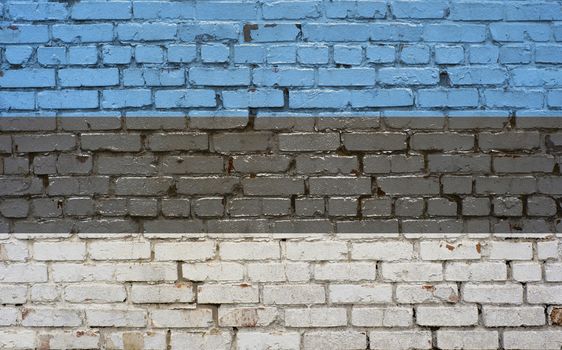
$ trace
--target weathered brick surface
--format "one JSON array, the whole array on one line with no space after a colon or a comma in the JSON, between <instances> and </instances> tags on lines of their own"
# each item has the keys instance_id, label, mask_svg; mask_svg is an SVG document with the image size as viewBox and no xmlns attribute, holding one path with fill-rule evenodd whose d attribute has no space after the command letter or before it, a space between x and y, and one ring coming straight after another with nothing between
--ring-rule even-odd
<instances>
[{"instance_id":1,"label":"weathered brick surface","mask_svg":"<svg viewBox=\"0 0 562 350\"><path fill-rule=\"evenodd\" d=\"M319 347L343 349L454 348L481 349L557 349L561 346L560 312L562 281L562 236L553 234L522 233L502 234L380 234L337 236L326 234L289 235L237 234L232 235L155 233L110 235L81 233L45 235L14 233L0 236L0 325L0 346L7 349L40 348L163 349L261 349L266 348L315 349Z\"/></svg>"}]
</instances>

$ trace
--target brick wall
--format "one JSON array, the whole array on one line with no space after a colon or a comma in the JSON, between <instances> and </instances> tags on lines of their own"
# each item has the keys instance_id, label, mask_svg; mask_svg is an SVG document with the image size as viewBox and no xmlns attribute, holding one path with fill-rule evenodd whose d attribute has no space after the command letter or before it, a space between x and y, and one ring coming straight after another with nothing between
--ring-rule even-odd
<instances>
[{"instance_id":1,"label":"brick wall","mask_svg":"<svg viewBox=\"0 0 562 350\"><path fill-rule=\"evenodd\" d=\"M560 1L351 1L107 1L32 2L7 0L0 3L0 223L0 349L122 349L129 350L228 349L560 349L562 345L562 178L559 171L562 164L562 6Z\"/></svg>"},{"instance_id":2,"label":"brick wall","mask_svg":"<svg viewBox=\"0 0 562 350\"><path fill-rule=\"evenodd\" d=\"M368 111L422 115L426 112L456 115L475 110L482 115L557 115L562 107L562 78L559 67L562 62L562 9L559 1L406 1L400 0L214 1L109 1L33 2L8 0L0 4L0 12L4 18L0 30L2 52L0 84L0 112L5 115L15 114L65 115L80 111L93 115L185 115L214 114L233 115L253 113L274 114L291 112Z\"/></svg>"},{"instance_id":3,"label":"brick wall","mask_svg":"<svg viewBox=\"0 0 562 350\"><path fill-rule=\"evenodd\" d=\"M559 235L543 234L446 234L293 235L156 234L132 235L83 234L0 235L0 317L0 347L4 349L213 349L433 349L559 349L562 345L562 248Z\"/></svg>"}]
</instances>

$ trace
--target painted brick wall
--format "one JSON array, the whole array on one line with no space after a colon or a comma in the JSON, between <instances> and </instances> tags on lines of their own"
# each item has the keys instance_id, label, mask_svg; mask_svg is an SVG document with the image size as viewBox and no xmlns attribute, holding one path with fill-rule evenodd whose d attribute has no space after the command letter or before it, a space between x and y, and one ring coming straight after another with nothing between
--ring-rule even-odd
<instances>
[{"instance_id":1,"label":"painted brick wall","mask_svg":"<svg viewBox=\"0 0 562 350\"><path fill-rule=\"evenodd\" d=\"M384 111L391 116L394 110L416 114L470 114L472 110L489 115L504 115L517 111L517 115L558 114L562 106L561 74L562 52L562 10L560 1L423 1L383 0L231 1L117 1L27 2L9 0L0 5L4 20L0 29L0 43L2 47L0 109L5 116L14 113L66 114L81 110L90 114L128 115L170 113L177 115L221 114L232 115L247 114L249 108L260 114L322 111Z\"/></svg>"},{"instance_id":2,"label":"painted brick wall","mask_svg":"<svg viewBox=\"0 0 562 350\"><path fill-rule=\"evenodd\" d=\"M337 236L329 235L284 236L258 235L172 235L168 234L122 235L64 234L47 236L25 235L0 235L0 348L5 349L156 349L160 350L309 349L559 349L562 345L562 249L559 236L530 234L506 235L495 234L449 235L423 234L386 234Z\"/></svg>"}]
</instances>

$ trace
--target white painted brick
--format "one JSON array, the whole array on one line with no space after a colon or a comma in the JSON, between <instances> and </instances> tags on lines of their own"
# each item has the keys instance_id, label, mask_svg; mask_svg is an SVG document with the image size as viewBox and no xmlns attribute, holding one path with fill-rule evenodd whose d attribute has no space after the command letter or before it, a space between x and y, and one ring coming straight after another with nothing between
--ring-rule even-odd
<instances>
[{"instance_id":1,"label":"white painted brick","mask_svg":"<svg viewBox=\"0 0 562 350\"><path fill-rule=\"evenodd\" d=\"M370 345L370 349L381 350L393 349L402 350L406 350L414 348L417 349L432 349L432 336L430 331L420 330L389 331L382 331L376 330L369 333Z\"/></svg>"},{"instance_id":2,"label":"white painted brick","mask_svg":"<svg viewBox=\"0 0 562 350\"><path fill-rule=\"evenodd\" d=\"M427 326L448 326L452 327L461 326L470 326L478 324L478 310L476 305L465 305L463 306L418 306L416 309L416 317L418 325Z\"/></svg>"},{"instance_id":3,"label":"white painted brick","mask_svg":"<svg viewBox=\"0 0 562 350\"><path fill-rule=\"evenodd\" d=\"M445 264L445 280L450 281L471 281L475 282L498 281L503 281L507 280L507 265L503 262L474 262L470 263L458 262L454 262Z\"/></svg>"},{"instance_id":4,"label":"white painted brick","mask_svg":"<svg viewBox=\"0 0 562 350\"><path fill-rule=\"evenodd\" d=\"M29 264L18 263L14 264L6 265L4 264L0 264L0 282L9 283L22 283L43 282L47 282L47 266L43 264Z\"/></svg>"},{"instance_id":5,"label":"white painted brick","mask_svg":"<svg viewBox=\"0 0 562 350\"><path fill-rule=\"evenodd\" d=\"M25 327L73 327L80 326L82 322L79 311L71 309L55 308L44 308L22 309L22 319L21 324Z\"/></svg>"},{"instance_id":6,"label":"white painted brick","mask_svg":"<svg viewBox=\"0 0 562 350\"><path fill-rule=\"evenodd\" d=\"M128 331L124 332L119 332L107 334L105 337L106 346L109 348L119 350L126 350L129 348L140 348L146 350L158 350L166 348L166 334L163 332L157 332L153 331L147 332Z\"/></svg>"},{"instance_id":7,"label":"white painted brick","mask_svg":"<svg viewBox=\"0 0 562 350\"><path fill-rule=\"evenodd\" d=\"M490 259L507 260L531 260L533 254L532 243L528 242L511 242L495 241L490 243Z\"/></svg>"},{"instance_id":8,"label":"white painted brick","mask_svg":"<svg viewBox=\"0 0 562 350\"><path fill-rule=\"evenodd\" d=\"M300 346L300 335L298 332L288 331L281 332L281 331L264 332L252 331L242 331L238 333L238 339L237 344L239 350L277 349L298 349Z\"/></svg>"},{"instance_id":9,"label":"white painted brick","mask_svg":"<svg viewBox=\"0 0 562 350\"><path fill-rule=\"evenodd\" d=\"M346 330L341 331L317 331L305 332L303 338L303 349L306 350L324 349L345 350L361 350L366 348L367 344L367 336L365 332Z\"/></svg>"},{"instance_id":10,"label":"white painted brick","mask_svg":"<svg viewBox=\"0 0 562 350\"><path fill-rule=\"evenodd\" d=\"M247 303L257 303L259 300L259 292L258 287L245 284L236 285L216 284L205 284L197 287L197 302L205 304L224 304Z\"/></svg>"},{"instance_id":11,"label":"white painted brick","mask_svg":"<svg viewBox=\"0 0 562 350\"><path fill-rule=\"evenodd\" d=\"M199 309L187 309L167 310L169 309L155 310L151 311L149 317L150 317L152 326L159 328L205 328L213 325L212 309L197 308Z\"/></svg>"},{"instance_id":12,"label":"white painted brick","mask_svg":"<svg viewBox=\"0 0 562 350\"><path fill-rule=\"evenodd\" d=\"M36 335L34 331L20 328L21 329L0 329L0 348L7 349L26 349L35 348L37 344L36 341Z\"/></svg>"},{"instance_id":13,"label":"white painted brick","mask_svg":"<svg viewBox=\"0 0 562 350\"><path fill-rule=\"evenodd\" d=\"M323 242L287 242L286 250L287 249L286 255L289 260L306 260L310 261L331 260L342 260L346 258L348 250L347 245L343 242L339 242L327 241Z\"/></svg>"},{"instance_id":14,"label":"white painted brick","mask_svg":"<svg viewBox=\"0 0 562 350\"><path fill-rule=\"evenodd\" d=\"M436 332L437 336L437 347L441 349L497 349L499 346L499 335L497 331L479 330L439 330Z\"/></svg>"},{"instance_id":15,"label":"white painted brick","mask_svg":"<svg viewBox=\"0 0 562 350\"><path fill-rule=\"evenodd\" d=\"M239 307L221 306L218 310L218 320L219 326L228 327L263 327L268 326L277 320L278 312L276 307Z\"/></svg>"},{"instance_id":16,"label":"white painted brick","mask_svg":"<svg viewBox=\"0 0 562 350\"><path fill-rule=\"evenodd\" d=\"M60 293L59 289L60 287L54 284L36 284L32 286L30 292L32 302L51 302L57 300L59 297Z\"/></svg>"},{"instance_id":17,"label":"white painted brick","mask_svg":"<svg viewBox=\"0 0 562 350\"><path fill-rule=\"evenodd\" d=\"M41 261L69 261L73 260L80 261L84 260L86 256L86 244L83 242L35 242L33 246L33 259Z\"/></svg>"},{"instance_id":18,"label":"white painted brick","mask_svg":"<svg viewBox=\"0 0 562 350\"><path fill-rule=\"evenodd\" d=\"M345 308L333 307L321 307L323 308L289 309L285 309L285 326L290 327L335 327L347 325L347 313Z\"/></svg>"},{"instance_id":19,"label":"white painted brick","mask_svg":"<svg viewBox=\"0 0 562 350\"><path fill-rule=\"evenodd\" d=\"M18 309L14 307L0 307L0 326L15 326L18 320L20 313Z\"/></svg>"},{"instance_id":20,"label":"white painted brick","mask_svg":"<svg viewBox=\"0 0 562 350\"><path fill-rule=\"evenodd\" d=\"M63 331L51 332L40 335L40 343L43 344L42 339L48 340L49 348L52 349L88 349L99 348L100 340L100 335L98 331L92 330L79 330L75 331Z\"/></svg>"},{"instance_id":21,"label":"white painted brick","mask_svg":"<svg viewBox=\"0 0 562 350\"><path fill-rule=\"evenodd\" d=\"M351 323L353 326L364 327L410 327L413 323L413 309L409 307L353 307L351 317Z\"/></svg>"},{"instance_id":22,"label":"white painted brick","mask_svg":"<svg viewBox=\"0 0 562 350\"><path fill-rule=\"evenodd\" d=\"M513 262L512 265L512 270L513 280L521 282L529 282L540 281L542 278L542 268L541 264L537 263L527 262Z\"/></svg>"},{"instance_id":23,"label":"white painted brick","mask_svg":"<svg viewBox=\"0 0 562 350\"><path fill-rule=\"evenodd\" d=\"M130 297L131 302L140 304L153 303L165 304L170 303L187 303L192 302L196 299L192 285L188 283L181 283L179 282L174 284L152 284L148 285L140 284L133 284L131 288Z\"/></svg>"},{"instance_id":24,"label":"white painted brick","mask_svg":"<svg viewBox=\"0 0 562 350\"><path fill-rule=\"evenodd\" d=\"M386 261L407 260L412 258L413 254L413 247L412 243L406 242L370 242L366 243L352 243L351 254L353 260L379 260Z\"/></svg>"},{"instance_id":25,"label":"white painted brick","mask_svg":"<svg viewBox=\"0 0 562 350\"><path fill-rule=\"evenodd\" d=\"M545 264L545 280L549 282L562 282L562 263L549 263Z\"/></svg>"},{"instance_id":26,"label":"white painted brick","mask_svg":"<svg viewBox=\"0 0 562 350\"><path fill-rule=\"evenodd\" d=\"M0 243L0 261L25 261L29 257L29 253L27 245L27 242L23 241L14 241L10 242L4 242Z\"/></svg>"},{"instance_id":27,"label":"white painted brick","mask_svg":"<svg viewBox=\"0 0 562 350\"><path fill-rule=\"evenodd\" d=\"M207 263L193 263L183 264L183 277L192 281L239 281L243 279L244 272L244 268L242 264L231 262L209 262Z\"/></svg>"},{"instance_id":28,"label":"white painted brick","mask_svg":"<svg viewBox=\"0 0 562 350\"><path fill-rule=\"evenodd\" d=\"M22 304L26 302L27 298L27 294L28 290L26 285L0 285L0 304Z\"/></svg>"},{"instance_id":29,"label":"white painted brick","mask_svg":"<svg viewBox=\"0 0 562 350\"><path fill-rule=\"evenodd\" d=\"M424 260L476 260L480 259L482 247L480 242L476 241L462 241L458 242L436 241L424 241L420 243L420 257Z\"/></svg>"},{"instance_id":30,"label":"white painted brick","mask_svg":"<svg viewBox=\"0 0 562 350\"><path fill-rule=\"evenodd\" d=\"M171 336L171 348L175 350L231 350L232 336L229 332L213 330L206 332L188 332L172 331Z\"/></svg>"},{"instance_id":31,"label":"white painted brick","mask_svg":"<svg viewBox=\"0 0 562 350\"><path fill-rule=\"evenodd\" d=\"M224 242L219 245L220 256L222 260L255 260L280 259L280 247L278 242L274 241L272 242Z\"/></svg>"},{"instance_id":32,"label":"white painted brick","mask_svg":"<svg viewBox=\"0 0 562 350\"><path fill-rule=\"evenodd\" d=\"M147 325L146 312L145 310L129 308L125 309L101 309L86 309L86 321L89 326L94 327L143 327Z\"/></svg>"},{"instance_id":33,"label":"white painted brick","mask_svg":"<svg viewBox=\"0 0 562 350\"><path fill-rule=\"evenodd\" d=\"M543 307L539 306L502 307L498 306L484 306L482 312L484 319L484 323L486 327L510 327L533 326L540 326L545 324L545 311Z\"/></svg>"},{"instance_id":34,"label":"white painted brick","mask_svg":"<svg viewBox=\"0 0 562 350\"><path fill-rule=\"evenodd\" d=\"M364 280L371 281L376 279L376 263L364 262L366 263L358 262L354 262L352 263L323 263L314 265L314 277L316 280L337 281L360 281Z\"/></svg>"},{"instance_id":35,"label":"white painted brick","mask_svg":"<svg viewBox=\"0 0 562 350\"><path fill-rule=\"evenodd\" d=\"M81 284L77 285L70 285L64 288L64 299L69 302L76 303L104 303L123 302L127 297L126 291L123 285L97 284Z\"/></svg>"},{"instance_id":36,"label":"white painted brick","mask_svg":"<svg viewBox=\"0 0 562 350\"><path fill-rule=\"evenodd\" d=\"M558 330L505 330L503 338L503 343L505 348L508 349L533 350L538 349L557 350L562 347L562 333Z\"/></svg>"},{"instance_id":37,"label":"white painted brick","mask_svg":"<svg viewBox=\"0 0 562 350\"><path fill-rule=\"evenodd\" d=\"M426 303L439 303L443 302L448 303L455 303L459 301L459 295L458 286L455 284L398 284L396 287L396 301L399 303L411 304Z\"/></svg>"},{"instance_id":38,"label":"white painted brick","mask_svg":"<svg viewBox=\"0 0 562 350\"><path fill-rule=\"evenodd\" d=\"M560 257L559 243L558 239L554 241L537 242L537 253L538 259L543 260L552 259L556 259Z\"/></svg>"},{"instance_id":39,"label":"white painted brick","mask_svg":"<svg viewBox=\"0 0 562 350\"><path fill-rule=\"evenodd\" d=\"M462 289L463 300L469 302L474 302L483 304L496 303L500 304L504 303L513 304L521 304L523 301L523 286L519 284L465 284Z\"/></svg>"},{"instance_id":40,"label":"white painted brick","mask_svg":"<svg viewBox=\"0 0 562 350\"><path fill-rule=\"evenodd\" d=\"M251 281L260 282L283 282L281 281L297 282L308 281L311 277L310 268L308 263L290 263L292 262L285 263L268 262L264 263L248 263L247 266L248 277Z\"/></svg>"},{"instance_id":41,"label":"white painted brick","mask_svg":"<svg viewBox=\"0 0 562 350\"><path fill-rule=\"evenodd\" d=\"M533 304L562 304L562 284L551 284L547 285L533 284L527 284L527 299L528 303Z\"/></svg>"},{"instance_id":42,"label":"white painted brick","mask_svg":"<svg viewBox=\"0 0 562 350\"><path fill-rule=\"evenodd\" d=\"M97 260L126 260L149 259L151 254L150 243L148 242L113 242L97 241L95 242L91 242L89 246L89 254L92 259Z\"/></svg>"},{"instance_id":43,"label":"white painted brick","mask_svg":"<svg viewBox=\"0 0 562 350\"><path fill-rule=\"evenodd\" d=\"M207 240L208 241L194 242L185 242L163 243L155 243L154 248L155 260L162 261L202 261L214 258L213 257L215 252L215 242Z\"/></svg>"},{"instance_id":44,"label":"white painted brick","mask_svg":"<svg viewBox=\"0 0 562 350\"><path fill-rule=\"evenodd\" d=\"M355 304L387 303L392 302L392 285L388 284L367 284L355 285L347 284L343 285L337 284L331 284L329 287L329 298L332 303Z\"/></svg>"},{"instance_id":45,"label":"white painted brick","mask_svg":"<svg viewBox=\"0 0 562 350\"><path fill-rule=\"evenodd\" d=\"M326 299L324 286L320 285L312 285L308 284L294 285L282 284L284 285L264 286L263 289L263 303L266 304L314 304L325 303Z\"/></svg>"},{"instance_id":46,"label":"white painted brick","mask_svg":"<svg viewBox=\"0 0 562 350\"><path fill-rule=\"evenodd\" d=\"M408 263L382 263L382 275L384 280L396 282L426 282L439 281L443 280L443 269L441 263L415 262Z\"/></svg>"}]
</instances>

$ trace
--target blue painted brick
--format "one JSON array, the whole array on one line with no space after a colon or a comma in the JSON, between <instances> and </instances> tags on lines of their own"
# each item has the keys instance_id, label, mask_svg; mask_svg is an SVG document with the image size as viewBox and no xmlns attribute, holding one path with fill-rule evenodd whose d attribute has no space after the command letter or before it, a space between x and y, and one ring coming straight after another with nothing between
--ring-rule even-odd
<instances>
[{"instance_id":1,"label":"blue painted brick","mask_svg":"<svg viewBox=\"0 0 562 350\"><path fill-rule=\"evenodd\" d=\"M393 63L396 58L396 49L394 46L382 45L370 45L372 46L367 46L366 51L366 57L368 62L375 63Z\"/></svg>"},{"instance_id":2,"label":"blue painted brick","mask_svg":"<svg viewBox=\"0 0 562 350\"><path fill-rule=\"evenodd\" d=\"M544 92L540 91L526 90L516 90L508 91L497 89L493 90L484 90L484 97L485 105L489 107L499 108L503 107L522 108L536 108L538 109L542 107L544 103Z\"/></svg>"},{"instance_id":3,"label":"blue painted brick","mask_svg":"<svg viewBox=\"0 0 562 350\"><path fill-rule=\"evenodd\" d=\"M562 90L552 90L548 92L547 98L547 102L549 107L560 108L562 108Z\"/></svg>"},{"instance_id":4,"label":"blue painted brick","mask_svg":"<svg viewBox=\"0 0 562 350\"><path fill-rule=\"evenodd\" d=\"M178 36L181 41L186 42L196 42L222 40L236 40L239 38L240 30L240 25L237 23L209 22L204 23L190 24L181 24L178 31Z\"/></svg>"},{"instance_id":5,"label":"blue painted brick","mask_svg":"<svg viewBox=\"0 0 562 350\"><path fill-rule=\"evenodd\" d=\"M314 85L314 69L284 68L257 68L253 70L253 83L258 86L282 86L309 87Z\"/></svg>"},{"instance_id":6,"label":"blue painted brick","mask_svg":"<svg viewBox=\"0 0 562 350\"><path fill-rule=\"evenodd\" d=\"M400 56L402 62L406 64L427 64L430 59L430 50L428 46L422 45L415 45L413 46L407 46L402 49Z\"/></svg>"},{"instance_id":7,"label":"blue painted brick","mask_svg":"<svg viewBox=\"0 0 562 350\"><path fill-rule=\"evenodd\" d=\"M178 31L177 25L169 23L125 23L117 25L116 30L117 39L121 41L148 41L171 40L175 39Z\"/></svg>"},{"instance_id":8,"label":"blue painted brick","mask_svg":"<svg viewBox=\"0 0 562 350\"><path fill-rule=\"evenodd\" d=\"M538 63L562 63L562 46L552 45L538 45L535 50L535 61Z\"/></svg>"},{"instance_id":9,"label":"blue painted brick","mask_svg":"<svg viewBox=\"0 0 562 350\"><path fill-rule=\"evenodd\" d=\"M119 84L119 72L117 68L67 68L65 69L59 69L58 76L60 86L65 87L79 87L102 86L111 86Z\"/></svg>"},{"instance_id":10,"label":"blue painted brick","mask_svg":"<svg viewBox=\"0 0 562 350\"><path fill-rule=\"evenodd\" d=\"M296 46L292 45L274 45L276 46L271 46L267 48L267 55L266 59L268 63L273 64L287 64L296 62Z\"/></svg>"},{"instance_id":11,"label":"blue painted brick","mask_svg":"<svg viewBox=\"0 0 562 350\"><path fill-rule=\"evenodd\" d=\"M351 95L350 100L351 106L356 108L375 107L404 107L413 105L414 101L413 93L410 89L398 88L393 89L360 90L354 90L350 91Z\"/></svg>"},{"instance_id":12,"label":"blue painted brick","mask_svg":"<svg viewBox=\"0 0 562 350\"><path fill-rule=\"evenodd\" d=\"M75 47L68 47L68 63L71 64L81 65L96 64L98 60L98 52L96 46L79 46Z\"/></svg>"},{"instance_id":13,"label":"blue painted brick","mask_svg":"<svg viewBox=\"0 0 562 350\"><path fill-rule=\"evenodd\" d=\"M104 45L102 50L103 60L104 64L127 64L131 62L132 54L132 47L127 46Z\"/></svg>"},{"instance_id":14,"label":"blue painted brick","mask_svg":"<svg viewBox=\"0 0 562 350\"><path fill-rule=\"evenodd\" d=\"M304 64L312 64L310 65L319 64L324 64L328 63L329 59L329 50L328 46L320 45L308 45L304 46L297 46L297 59L299 63Z\"/></svg>"},{"instance_id":15,"label":"blue painted brick","mask_svg":"<svg viewBox=\"0 0 562 350\"><path fill-rule=\"evenodd\" d=\"M473 64L494 64L498 62L499 52L499 48L495 46L487 45L483 45L481 46L471 46L469 49L469 62Z\"/></svg>"},{"instance_id":16,"label":"blue painted brick","mask_svg":"<svg viewBox=\"0 0 562 350\"><path fill-rule=\"evenodd\" d=\"M23 24L11 25L3 23L0 23L0 44L14 44L37 43L45 43L49 41L49 35L48 26L44 25L31 25Z\"/></svg>"},{"instance_id":17,"label":"blue painted brick","mask_svg":"<svg viewBox=\"0 0 562 350\"><path fill-rule=\"evenodd\" d=\"M286 23L278 23L274 24L263 24L249 25L246 32L239 41L252 42L292 42L296 40L300 33L300 29L298 24Z\"/></svg>"},{"instance_id":18,"label":"blue painted brick","mask_svg":"<svg viewBox=\"0 0 562 350\"><path fill-rule=\"evenodd\" d=\"M135 47L135 59L137 63L164 63L164 52L163 48L159 46L147 45L139 45Z\"/></svg>"},{"instance_id":19,"label":"blue painted brick","mask_svg":"<svg viewBox=\"0 0 562 350\"><path fill-rule=\"evenodd\" d=\"M31 110L35 109L35 92L22 92L20 91L16 92L2 91L0 94L0 109L5 111L14 109L17 110Z\"/></svg>"},{"instance_id":20,"label":"blue painted brick","mask_svg":"<svg viewBox=\"0 0 562 350\"><path fill-rule=\"evenodd\" d=\"M486 26L478 24L429 24L425 26L423 34L423 39L430 42L444 42L461 43L466 42L470 43L475 42L482 42L486 40Z\"/></svg>"},{"instance_id":21,"label":"blue painted brick","mask_svg":"<svg viewBox=\"0 0 562 350\"><path fill-rule=\"evenodd\" d=\"M522 42L529 40L540 42L549 41L551 33L550 26L546 24L522 23L492 23L489 28L493 40L501 42Z\"/></svg>"},{"instance_id":22,"label":"blue painted brick","mask_svg":"<svg viewBox=\"0 0 562 350\"><path fill-rule=\"evenodd\" d=\"M460 67L450 68L447 70L450 81L454 85L502 85L506 80L507 72L504 68L481 67L476 67L471 66L467 67Z\"/></svg>"},{"instance_id":23,"label":"blue painted brick","mask_svg":"<svg viewBox=\"0 0 562 350\"><path fill-rule=\"evenodd\" d=\"M48 87L55 87L55 71L52 69L19 69L17 70L7 70L3 71L3 75L0 75L0 87L5 88Z\"/></svg>"},{"instance_id":24,"label":"blue painted brick","mask_svg":"<svg viewBox=\"0 0 562 350\"><path fill-rule=\"evenodd\" d=\"M117 90L106 90L102 92L102 98L101 102L102 108L112 109L128 107L140 107L147 106L152 104L151 97L151 90L147 89L121 89Z\"/></svg>"},{"instance_id":25,"label":"blue painted brick","mask_svg":"<svg viewBox=\"0 0 562 350\"><path fill-rule=\"evenodd\" d=\"M363 48L360 46L338 45L334 45L334 61L336 64L357 65L361 64L363 57Z\"/></svg>"},{"instance_id":26,"label":"blue painted brick","mask_svg":"<svg viewBox=\"0 0 562 350\"><path fill-rule=\"evenodd\" d=\"M379 69L377 81L382 84L389 85L436 85L439 81L439 70L435 68L399 68L389 67Z\"/></svg>"},{"instance_id":27,"label":"blue painted brick","mask_svg":"<svg viewBox=\"0 0 562 350\"><path fill-rule=\"evenodd\" d=\"M262 8L263 18L267 20L279 19L284 20L311 18L316 18L320 17L320 1L302 1L281 1L265 2Z\"/></svg>"},{"instance_id":28,"label":"blue painted brick","mask_svg":"<svg viewBox=\"0 0 562 350\"><path fill-rule=\"evenodd\" d=\"M523 68L516 68L511 71L512 83L515 86L524 86L526 87L531 86L551 88L552 87L558 87L562 86L562 71L558 69L554 69L530 68L527 67Z\"/></svg>"},{"instance_id":29,"label":"blue painted brick","mask_svg":"<svg viewBox=\"0 0 562 350\"><path fill-rule=\"evenodd\" d=\"M167 54L168 62L175 63L184 63L193 62L197 56L197 52L196 45L168 45L167 48Z\"/></svg>"},{"instance_id":30,"label":"blue painted brick","mask_svg":"<svg viewBox=\"0 0 562 350\"><path fill-rule=\"evenodd\" d=\"M124 86L180 86L185 84L185 69L168 69L144 68L131 68L123 70L123 82Z\"/></svg>"},{"instance_id":31,"label":"blue painted brick","mask_svg":"<svg viewBox=\"0 0 562 350\"><path fill-rule=\"evenodd\" d=\"M460 64L464 62L464 48L461 46L437 46L434 48L435 54L435 62L438 64Z\"/></svg>"},{"instance_id":32,"label":"blue painted brick","mask_svg":"<svg viewBox=\"0 0 562 350\"><path fill-rule=\"evenodd\" d=\"M327 18L340 19L351 19L355 18L364 19L382 19L386 17L387 13L387 6L386 1L380 0L369 1L347 0L342 0L338 1L329 1L324 4Z\"/></svg>"},{"instance_id":33,"label":"blue painted brick","mask_svg":"<svg viewBox=\"0 0 562 350\"><path fill-rule=\"evenodd\" d=\"M531 2L509 2L506 6L506 19L509 21L539 21L562 20L562 8L558 2L546 2L535 1Z\"/></svg>"},{"instance_id":34,"label":"blue painted brick","mask_svg":"<svg viewBox=\"0 0 562 350\"><path fill-rule=\"evenodd\" d=\"M422 36L423 28L422 26L417 24L395 23L378 23L370 25L370 38L374 41L387 41L410 42L420 41Z\"/></svg>"},{"instance_id":35,"label":"blue painted brick","mask_svg":"<svg viewBox=\"0 0 562 350\"><path fill-rule=\"evenodd\" d=\"M557 24L559 25L553 25L553 31L554 37L556 41L562 41L562 24Z\"/></svg>"},{"instance_id":36,"label":"blue painted brick","mask_svg":"<svg viewBox=\"0 0 562 350\"><path fill-rule=\"evenodd\" d=\"M7 62L16 65L20 65L26 63L30 58L33 52L33 47L29 46L7 46L5 49L4 56Z\"/></svg>"},{"instance_id":37,"label":"blue painted brick","mask_svg":"<svg viewBox=\"0 0 562 350\"><path fill-rule=\"evenodd\" d=\"M73 4L71 12L71 18L81 20L110 19L129 19L132 15L132 6L130 1L119 1L114 0L110 1L84 1Z\"/></svg>"},{"instance_id":38,"label":"blue painted brick","mask_svg":"<svg viewBox=\"0 0 562 350\"><path fill-rule=\"evenodd\" d=\"M397 18L410 19L437 19L444 18L448 9L448 1L440 0L410 0L406 1L400 0L391 1L391 7L393 15Z\"/></svg>"},{"instance_id":39,"label":"blue painted brick","mask_svg":"<svg viewBox=\"0 0 562 350\"><path fill-rule=\"evenodd\" d=\"M257 14L258 8L257 3L253 2L218 1L209 1L197 2L196 7L197 19L204 20L253 20L257 19Z\"/></svg>"},{"instance_id":40,"label":"blue painted brick","mask_svg":"<svg viewBox=\"0 0 562 350\"><path fill-rule=\"evenodd\" d=\"M268 107L283 107L284 103L284 98L283 91L274 89L256 89L258 90L246 89L248 90L223 91L222 96L223 106L226 108L244 108L251 107L249 108Z\"/></svg>"},{"instance_id":41,"label":"blue painted brick","mask_svg":"<svg viewBox=\"0 0 562 350\"><path fill-rule=\"evenodd\" d=\"M328 24L302 23L302 35L304 40L311 42L317 41L336 42L361 42L368 41L371 36L371 27L367 24L350 23L348 24ZM298 35L298 31L296 31L295 36Z\"/></svg>"},{"instance_id":42,"label":"blue painted brick","mask_svg":"<svg viewBox=\"0 0 562 350\"><path fill-rule=\"evenodd\" d=\"M449 19L457 21L497 21L503 19L504 15L505 2L475 1L452 1Z\"/></svg>"},{"instance_id":43,"label":"blue painted brick","mask_svg":"<svg viewBox=\"0 0 562 350\"><path fill-rule=\"evenodd\" d=\"M522 46L504 46L500 48L499 59L500 63L505 64L523 64L531 62L532 50L531 46L527 45Z\"/></svg>"},{"instance_id":44,"label":"blue painted brick","mask_svg":"<svg viewBox=\"0 0 562 350\"><path fill-rule=\"evenodd\" d=\"M155 92L155 106L158 108L175 108L198 107L216 107L216 98L214 90L198 89L184 89L182 90L161 90Z\"/></svg>"},{"instance_id":45,"label":"blue painted brick","mask_svg":"<svg viewBox=\"0 0 562 350\"><path fill-rule=\"evenodd\" d=\"M417 105L421 107L427 107L431 108L440 107L448 107L452 108L463 107L477 107L479 103L479 95L477 89L470 89L423 89L418 91L417 101Z\"/></svg>"},{"instance_id":46,"label":"blue painted brick","mask_svg":"<svg viewBox=\"0 0 562 350\"><path fill-rule=\"evenodd\" d=\"M206 44L201 46L201 58L203 62L208 63L218 63L227 62L229 59L230 49L227 45L221 44Z\"/></svg>"},{"instance_id":47,"label":"blue painted brick","mask_svg":"<svg viewBox=\"0 0 562 350\"><path fill-rule=\"evenodd\" d=\"M65 47L39 47L37 50L37 58L38 62L42 65L63 65L68 64L67 54L66 56L67 51Z\"/></svg>"},{"instance_id":48,"label":"blue painted brick","mask_svg":"<svg viewBox=\"0 0 562 350\"><path fill-rule=\"evenodd\" d=\"M257 64L265 62L265 58L266 54L265 48L261 45L245 44L240 45L234 45L234 63L241 64Z\"/></svg>"},{"instance_id":49,"label":"blue painted brick","mask_svg":"<svg viewBox=\"0 0 562 350\"><path fill-rule=\"evenodd\" d=\"M318 71L319 86L374 86L376 73L374 69L368 68L352 68L348 69L342 68L323 68Z\"/></svg>"},{"instance_id":50,"label":"blue painted brick","mask_svg":"<svg viewBox=\"0 0 562 350\"><path fill-rule=\"evenodd\" d=\"M140 19L195 19L195 6L194 2L184 2L176 1L172 2L164 1L135 1L133 4L133 17Z\"/></svg>"},{"instance_id":51,"label":"blue painted brick","mask_svg":"<svg viewBox=\"0 0 562 350\"><path fill-rule=\"evenodd\" d=\"M86 43L93 42L107 42L113 40L113 25L104 23L102 24L86 24L76 25L58 24L52 26L52 33L53 39L57 39L67 43L74 42L82 42Z\"/></svg>"},{"instance_id":52,"label":"blue painted brick","mask_svg":"<svg viewBox=\"0 0 562 350\"><path fill-rule=\"evenodd\" d=\"M7 11L8 17L14 20L25 20L29 21L50 20L64 20L68 15L66 4L53 2L9 2L7 5Z\"/></svg>"},{"instance_id":53,"label":"blue painted brick","mask_svg":"<svg viewBox=\"0 0 562 350\"><path fill-rule=\"evenodd\" d=\"M98 91L88 90L65 90L61 91L43 91L38 93L37 98L39 108L46 109L89 109L98 108L99 104L99 100Z\"/></svg>"},{"instance_id":54,"label":"blue painted brick","mask_svg":"<svg viewBox=\"0 0 562 350\"><path fill-rule=\"evenodd\" d=\"M347 107L350 103L350 91L346 90L295 90L289 92L289 107L296 109L310 108L335 109L342 109Z\"/></svg>"},{"instance_id":55,"label":"blue painted brick","mask_svg":"<svg viewBox=\"0 0 562 350\"><path fill-rule=\"evenodd\" d=\"M212 86L245 86L250 84L250 72L249 68L218 69L202 67L191 67L188 74L190 84Z\"/></svg>"}]
</instances>

